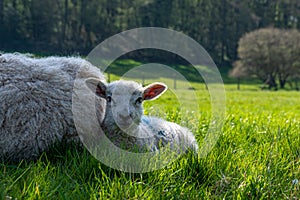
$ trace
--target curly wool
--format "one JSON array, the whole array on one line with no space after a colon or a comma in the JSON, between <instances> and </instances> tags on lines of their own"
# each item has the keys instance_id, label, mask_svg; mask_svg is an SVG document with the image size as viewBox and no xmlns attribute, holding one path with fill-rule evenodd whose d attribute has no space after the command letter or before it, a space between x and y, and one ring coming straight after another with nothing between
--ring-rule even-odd
<instances>
[{"instance_id":1,"label":"curly wool","mask_svg":"<svg viewBox=\"0 0 300 200\"><path fill-rule=\"evenodd\" d=\"M72 113L72 93L74 81L79 69L84 71L79 78L93 77L103 81L104 78L100 71L88 62L80 58L72 57L52 57L35 59L25 55L14 53L16 54L4 54L0 55L0 148L0 161L19 161L23 159L29 160L37 158L42 153L55 143L65 141L77 136Z\"/></svg>"},{"instance_id":2,"label":"curly wool","mask_svg":"<svg viewBox=\"0 0 300 200\"><path fill-rule=\"evenodd\" d=\"M145 152L149 151L154 152L158 150L163 147L168 146L172 149L177 149L179 153L183 153L189 150L194 151L197 155L198 148L198 144L193 134L186 128L179 125L175 123L169 122L162 119L150 116L142 116L141 121L135 130L130 130L130 135L128 132L121 129L112 121L106 119L102 124L102 127L106 134L109 139L117 146L127 150L137 150L140 152Z\"/></svg>"}]
</instances>

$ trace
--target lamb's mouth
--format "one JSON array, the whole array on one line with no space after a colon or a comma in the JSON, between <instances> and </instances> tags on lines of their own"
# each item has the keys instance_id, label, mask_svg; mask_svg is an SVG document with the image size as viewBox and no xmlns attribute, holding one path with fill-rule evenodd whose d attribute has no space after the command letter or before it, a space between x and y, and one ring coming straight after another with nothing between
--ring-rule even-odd
<instances>
[{"instance_id":1,"label":"lamb's mouth","mask_svg":"<svg viewBox=\"0 0 300 200\"><path fill-rule=\"evenodd\" d=\"M121 121L116 123L119 128L123 130L126 130L133 126L134 122L133 121L127 122Z\"/></svg>"},{"instance_id":2,"label":"lamb's mouth","mask_svg":"<svg viewBox=\"0 0 300 200\"><path fill-rule=\"evenodd\" d=\"M118 128L130 135L132 135L135 131L138 125L138 124L131 120L130 122L118 122L115 124L119 127Z\"/></svg>"}]
</instances>

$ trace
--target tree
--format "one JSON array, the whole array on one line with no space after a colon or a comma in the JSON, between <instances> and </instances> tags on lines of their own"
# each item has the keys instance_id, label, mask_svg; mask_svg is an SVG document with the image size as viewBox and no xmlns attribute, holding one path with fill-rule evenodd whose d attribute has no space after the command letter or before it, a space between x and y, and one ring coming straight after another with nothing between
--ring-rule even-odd
<instances>
[{"instance_id":1,"label":"tree","mask_svg":"<svg viewBox=\"0 0 300 200\"><path fill-rule=\"evenodd\" d=\"M289 77L294 76L294 77L298 75L300 71L299 72L300 64L300 32L297 30L291 30L289 31L282 31L282 37L280 37L279 42L279 46L277 50L278 51L278 55L280 60L277 67L277 72L279 83L281 88L285 88L284 87Z\"/></svg>"},{"instance_id":2,"label":"tree","mask_svg":"<svg viewBox=\"0 0 300 200\"><path fill-rule=\"evenodd\" d=\"M0 24L3 24L3 14L4 8L4 4L3 0L0 0Z\"/></svg>"},{"instance_id":3,"label":"tree","mask_svg":"<svg viewBox=\"0 0 300 200\"><path fill-rule=\"evenodd\" d=\"M299 73L300 61L300 32L297 30L284 30L272 28L266 28L264 29L260 29L249 33L243 36L239 41L238 53L240 59L236 65L234 71L241 71L249 75L255 75L271 88L277 89L277 79L281 88L284 88L287 81L291 76Z\"/></svg>"},{"instance_id":4,"label":"tree","mask_svg":"<svg viewBox=\"0 0 300 200\"><path fill-rule=\"evenodd\" d=\"M241 62L239 61L238 61L234 63L234 68L229 72L229 76L235 78L237 78L237 89L240 90L240 84L241 78L246 77L247 75L246 69L243 67Z\"/></svg>"},{"instance_id":5,"label":"tree","mask_svg":"<svg viewBox=\"0 0 300 200\"><path fill-rule=\"evenodd\" d=\"M4 32L3 26L4 22L3 17L4 17L3 13L4 9L4 4L3 0L0 0L0 25L1 23L0 29L0 43L2 43L3 37L1 37L2 34L3 36L3 30Z\"/></svg>"},{"instance_id":6,"label":"tree","mask_svg":"<svg viewBox=\"0 0 300 200\"><path fill-rule=\"evenodd\" d=\"M240 37L247 32L260 28L273 26L279 28L300 28L300 0L213 0L98 0L63 0L59 1L47 0L0 0L0 51L27 51L40 54L67 54L77 53L85 55L94 47L105 39L121 31L139 27L156 26L172 29L186 34L201 44L209 53L219 66L227 66L238 58L237 48ZM161 57L161 52L155 55ZM141 53L140 58L144 59ZM167 60L174 61L173 58Z\"/></svg>"}]
</instances>

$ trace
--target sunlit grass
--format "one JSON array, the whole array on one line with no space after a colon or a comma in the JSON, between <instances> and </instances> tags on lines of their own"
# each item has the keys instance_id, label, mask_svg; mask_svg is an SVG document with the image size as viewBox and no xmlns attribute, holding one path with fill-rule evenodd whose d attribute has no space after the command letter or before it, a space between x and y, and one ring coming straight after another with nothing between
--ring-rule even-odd
<instances>
[{"instance_id":1,"label":"sunlit grass","mask_svg":"<svg viewBox=\"0 0 300 200\"><path fill-rule=\"evenodd\" d=\"M84 148L73 145L56 147L36 161L16 163L0 163L0 199L59 199L224 199L297 199L300 195L299 183L300 171L300 92L286 91L259 91L259 85L241 85L241 91L236 91L236 85L225 85L226 93L226 116L221 136L212 151L204 158L197 159L189 154L160 170L143 174L131 174L114 170L102 164L90 155ZM172 86L172 80L160 80L169 84L170 90L159 99L145 103L145 114L159 116L188 127L193 131L200 145L208 130L211 117L211 106L209 94L202 83L191 83L194 89L184 87L178 82L176 91ZM145 80L146 84L158 80Z\"/></svg>"}]
</instances>

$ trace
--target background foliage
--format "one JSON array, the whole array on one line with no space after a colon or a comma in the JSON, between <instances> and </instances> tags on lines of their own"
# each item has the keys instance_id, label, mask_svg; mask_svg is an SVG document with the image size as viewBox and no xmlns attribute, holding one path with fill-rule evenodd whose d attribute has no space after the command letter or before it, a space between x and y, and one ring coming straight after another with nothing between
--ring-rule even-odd
<instances>
[{"instance_id":1,"label":"background foliage","mask_svg":"<svg viewBox=\"0 0 300 200\"><path fill-rule=\"evenodd\" d=\"M274 88L277 90L277 83L279 83L280 88L284 88L288 80L294 80L294 85L297 90L299 90L298 81L300 74L300 32L297 30L288 30L269 28L261 29L246 34L240 39L239 44L238 52L240 60L236 61L234 64L234 68L231 73L232 76L239 77L254 75L269 86L269 89Z\"/></svg>"},{"instance_id":2,"label":"background foliage","mask_svg":"<svg viewBox=\"0 0 300 200\"><path fill-rule=\"evenodd\" d=\"M296 0L213 0L98 0L0 0L0 50L5 51L17 51L47 54L76 54L85 55L98 44L106 38L122 31L138 27L153 26L168 28L183 32L191 37L204 46L219 66L227 66L238 58L237 49L239 39L246 33L253 30L270 26L280 28L299 28L300 8L300 2ZM166 57L166 61L170 63L174 57ZM138 53L135 58L143 58ZM159 52L155 54L159 57Z\"/></svg>"}]
</instances>

